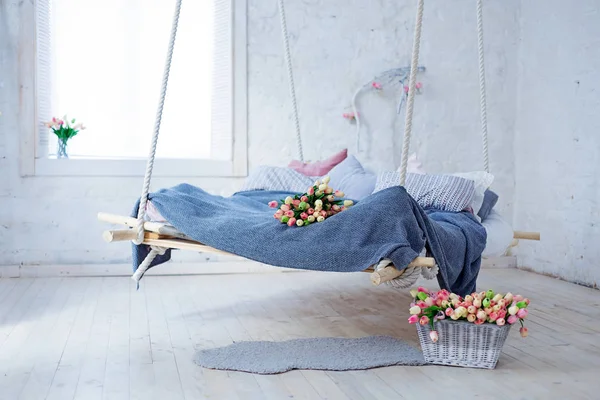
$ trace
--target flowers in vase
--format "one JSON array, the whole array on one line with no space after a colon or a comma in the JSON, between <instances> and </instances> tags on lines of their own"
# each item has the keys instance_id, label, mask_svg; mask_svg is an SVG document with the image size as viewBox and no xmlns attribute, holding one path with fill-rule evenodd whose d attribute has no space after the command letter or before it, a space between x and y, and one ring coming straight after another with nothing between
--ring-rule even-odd
<instances>
[{"instance_id":1,"label":"flowers in vase","mask_svg":"<svg viewBox=\"0 0 600 400\"><path fill-rule=\"evenodd\" d=\"M512 325L518 322L521 324L520 333L522 337L527 337L528 331L523 322L528 315L529 300L520 295L494 293L492 289L482 292L475 292L464 297L459 296L444 289L436 292L431 292L422 287L410 291L414 301L410 304L408 322L412 324L431 325L430 339L435 343L439 338L438 334L434 329L434 322L448 318L456 321L461 320L480 325L486 323L502 326L506 324Z\"/></svg>"},{"instance_id":2,"label":"flowers in vase","mask_svg":"<svg viewBox=\"0 0 600 400\"><path fill-rule=\"evenodd\" d=\"M66 115L61 119L53 117L51 121L45 123L44 125L48 128L52 129L55 135L61 140L68 140L75 136L82 130L86 129L82 123L76 123L76 119L74 118L69 121Z\"/></svg>"},{"instance_id":3,"label":"flowers in vase","mask_svg":"<svg viewBox=\"0 0 600 400\"><path fill-rule=\"evenodd\" d=\"M53 117L51 121L45 123L44 125L48 128L52 129L53 133L58 137L58 149L57 154L58 158L68 158L66 150L68 140L77 135L80 131L85 129L85 126L81 123L77 123L74 118L69 121L66 115L62 119Z\"/></svg>"},{"instance_id":4,"label":"flowers in vase","mask_svg":"<svg viewBox=\"0 0 600 400\"><path fill-rule=\"evenodd\" d=\"M353 205L353 200L341 200L344 196L343 191L335 190L328 185L330 179L327 175L322 180L318 180L302 194L288 197L278 202L274 200L267 204L272 208L278 208L273 217L285 224L291 227L296 226L300 227L309 225L316 222L322 222L329 217L345 210Z\"/></svg>"}]
</instances>

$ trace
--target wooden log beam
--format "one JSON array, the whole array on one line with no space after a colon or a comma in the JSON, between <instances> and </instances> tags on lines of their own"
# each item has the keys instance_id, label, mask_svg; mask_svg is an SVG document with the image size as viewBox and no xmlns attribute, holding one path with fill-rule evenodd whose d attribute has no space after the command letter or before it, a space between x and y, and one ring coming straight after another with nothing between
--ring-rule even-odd
<instances>
[{"instance_id":1,"label":"wooden log beam","mask_svg":"<svg viewBox=\"0 0 600 400\"><path fill-rule=\"evenodd\" d=\"M154 232L162 235L188 239L185 235L178 231L173 227L167 224L155 222L147 221L143 224L146 231ZM137 221L135 218L105 213L98 213L98 220L109 223L124 225L133 228L137 227Z\"/></svg>"},{"instance_id":2,"label":"wooden log beam","mask_svg":"<svg viewBox=\"0 0 600 400\"><path fill-rule=\"evenodd\" d=\"M137 238L137 232L133 229L127 229L123 230L108 230L103 232L102 236L105 241L109 243L119 241L126 241L133 240ZM163 235L153 232L146 231L144 237L147 239L172 239L172 236Z\"/></svg>"},{"instance_id":3,"label":"wooden log beam","mask_svg":"<svg viewBox=\"0 0 600 400\"><path fill-rule=\"evenodd\" d=\"M514 231L513 239L535 240L538 241L540 240L540 234L541 233L537 232L536 232Z\"/></svg>"}]
</instances>

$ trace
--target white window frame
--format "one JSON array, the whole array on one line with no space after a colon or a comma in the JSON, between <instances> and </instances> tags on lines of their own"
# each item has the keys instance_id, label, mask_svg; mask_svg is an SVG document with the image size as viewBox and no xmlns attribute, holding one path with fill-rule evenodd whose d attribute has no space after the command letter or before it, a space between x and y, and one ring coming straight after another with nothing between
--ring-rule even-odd
<instances>
[{"instance_id":1,"label":"white window frame","mask_svg":"<svg viewBox=\"0 0 600 400\"><path fill-rule=\"evenodd\" d=\"M146 168L146 159L128 159L124 160L114 159L52 159L38 152L39 134L37 71L36 39L37 35L37 1L22 3L23 18L19 35L19 46L21 57L19 80L21 90L19 126L20 130L20 176L143 176ZM232 160L200 160L157 158L154 165L153 176L162 177L246 177L248 171L247 128L247 0L230 0L232 12L232 78L232 144ZM149 149L152 132L149 131L147 145Z\"/></svg>"}]
</instances>

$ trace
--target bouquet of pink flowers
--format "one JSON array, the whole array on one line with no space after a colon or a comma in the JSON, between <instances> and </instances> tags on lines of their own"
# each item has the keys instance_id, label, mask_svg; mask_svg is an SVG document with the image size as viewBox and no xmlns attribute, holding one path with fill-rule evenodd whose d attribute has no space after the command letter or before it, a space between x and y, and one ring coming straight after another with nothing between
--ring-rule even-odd
<instances>
[{"instance_id":1,"label":"bouquet of pink flowers","mask_svg":"<svg viewBox=\"0 0 600 400\"><path fill-rule=\"evenodd\" d=\"M491 289L487 291L477 293L475 292L463 298L444 289L433 293L422 287L410 291L414 299L409 308L410 316L407 321L412 324L431 325L430 337L433 342L437 342L438 334L434 329L434 322L448 317L454 320L464 320L479 325L486 323L495 324L499 326L521 322L520 335L527 338L528 330L523 323L528 314L527 308L530 300L520 295L494 293Z\"/></svg>"},{"instance_id":2,"label":"bouquet of pink flowers","mask_svg":"<svg viewBox=\"0 0 600 400\"><path fill-rule=\"evenodd\" d=\"M280 200L280 202L274 201L269 202L270 208L278 208L274 215L277 220L290 226L307 226L315 222L322 222L328 217L336 214L345 210L353 205L353 200L342 200L338 198L344 198L344 193L338 190L334 190L328 184L331 179L327 176L321 180L317 180L314 185L308 188L307 192L293 197L289 196L285 199Z\"/></svg>"}]
</instances>

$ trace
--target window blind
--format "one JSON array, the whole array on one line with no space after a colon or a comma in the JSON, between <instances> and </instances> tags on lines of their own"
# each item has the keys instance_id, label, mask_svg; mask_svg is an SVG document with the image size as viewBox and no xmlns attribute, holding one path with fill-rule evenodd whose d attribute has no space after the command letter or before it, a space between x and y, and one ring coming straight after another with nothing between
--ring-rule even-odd
<instances>
[{"instance_id":1,"label":"window blind","mask_svg":"<svg viewBox=\"0 0 600 400\"><path fill-rule=\"evenodd\" d=\"M145 157L150 141L172 15L175 0L158 0L155 8L140 0L110 0L100 3L90 3L79 0L37 0L36 5L36 41L37 56L36 75L37 105L37 157L46 157L53 152L51 131L42 124L59 113L74 112L69 118L76 117L89 128L71 145L77 155L86 156L85 151L96 151L101 141L119 140L112 150L116 154L102 154L98 157L135 158ZM234 119L233 66L233 0L213 0L209 3L195 0L184 0L165 107L157 157L173 158L180 149L186 152L183 158L207 158L221 160L232 160ZM85 50L73 48L72 35L65 29L66 19L73 17L65 14L65 9L77 14L77 23L87 43ZM75 59L78 53L84 54L75 60L79 76L72 76L73 70L65 72L65 52L69 51L64 41L69 39ZM113 12L111 30L122 44L107 36L108 26L96 29L102 16ZM192 54L195 62L211 57L210 68L203 68L201 73L210 75L199 77L200 72L190 67ZM110 39L114 44L114 61L99 55L97 61L90 60L86 55L103 52L111 46ZM106 113L115 119L119 132L108 131L100 126ZM207 88L199 93L184 93L188 82ZM114 103L106 93L104 81L115 86ZM190 121L198 115L203 120L193 125L179 121L184 117ZM199 140L197 135L207 135L209 130L209 137ZM147 30L153 26L157 32L152 33ZM197 26L211 24L211 29ZM192 150L203 146L202 152Z\"/></svg>"}]
</instances>

